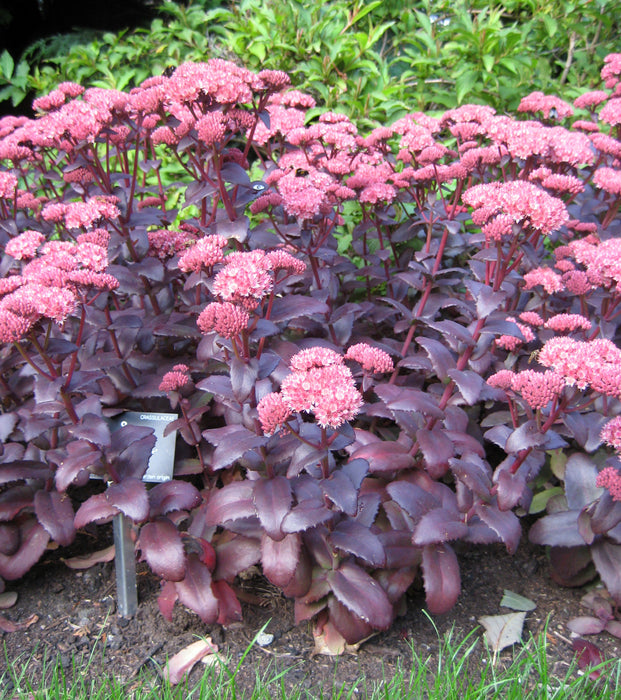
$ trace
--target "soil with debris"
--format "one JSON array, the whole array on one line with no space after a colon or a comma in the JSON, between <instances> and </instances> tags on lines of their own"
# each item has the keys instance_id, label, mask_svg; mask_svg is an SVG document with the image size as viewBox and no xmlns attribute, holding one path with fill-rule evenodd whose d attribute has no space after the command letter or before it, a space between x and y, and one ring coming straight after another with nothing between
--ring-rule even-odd
<instances>
[{"instance_id":1,"label":"soil with debris","mask_svg":"<svg viewBox=\"0 0 621 700\"><path fill-rule=\"evenodd\" d=\"M123 682L133 680L144 670L160 676L167 660L199 637L209 637L235 666L262 625L274 639L265 646L255 645L245 658L238 676L238 686L250 694L258 671L289 668L284 678L285 686L328 690L334 681L349 688L364 673L368 687L384 678L390 678L399 664L408 669L411 661L411 643L433 670L440 636L454 627L454 639L460 640L477 627L480 616L511 612L499 606L506 588L535 602L537 608L527 614L524 637L543 631L547 618L550 668L555 676L565 677L573 656L567 621L576 616L589 613L580 603L584 590L559 588L551 579L544 549L523 543L514 557L499 546L481 546L459 549L463 591L453 611L431 619L424 614L424 591L415 585L408 595L407 615L397 618L392 628L367 640L355 654L345 654L337 659L313 654L314 640L308 625L295 626L292 602L281 596L279 591L258 575L240 582L245 597L255 603L243 603L244 621L225 629L204 625L198 617L177 604L171 624L160 615L157 603L159 583L144 564L137 564L139 609L134 617L126 620L117 614L114 562L100 563L82 572L71 570L63 562L67 549L49 551L24 579L6 586L19 594L16 604L0 613L5 628L13 623L30 624L22 630L3 632L4 654L0 654L0 672L6 660L28 662L28 676L38 683L45 663L59 655L71 678L71 664L90 662L85 672L89 678L111 673ZM591 638L606 658L619 657L620 641L606 634ZM0 696L10 697L13 682L6 676L0 684ZM71 554L86 553L92 542L82 540L71 547ZM197 681L205 668L199 662L189 676L190 685ZM509 664L512 658L511 649L500 653L498 664ZM480 642L473 663L478 663L484 643Z\"/></svg>"}]
</instances>

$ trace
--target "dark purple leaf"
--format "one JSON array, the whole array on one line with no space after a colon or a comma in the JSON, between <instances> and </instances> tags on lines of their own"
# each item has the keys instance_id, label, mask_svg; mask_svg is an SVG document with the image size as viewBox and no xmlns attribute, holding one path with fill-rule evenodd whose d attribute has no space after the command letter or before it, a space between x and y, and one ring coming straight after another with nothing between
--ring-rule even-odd
<instances>
[{"instance_id":1,"label":"dark purple leaf","mask_svg":"<svg viewBox=\"0 0 621 700\"><path fill-rule=\"evenodd\" d=\"M595 484L598 473L598 469L589 457L580 453L574 453L568 458L565 469L565 492L569 508L573 510L580 510L592 502L601 495L601 490Z\"/></svg>"},{"instance_id":2,"label":"dark purple leaf","mask_svg":"<svg viewBox=\"0 0 621 700\"><path fill-rule=\"evenodd\" d=\"M258 375L258 367L256 361L249 363L243 361L239 358L233 357L230 366L230 374L232 390L235 397L241 404L248 398L256 383Z\"/></svg>"},{"instance_id":3,"label":"dark purple leaf","mask_svg":"<svg viewBox=\"0 0 621 700\"><path fill-rule=\"evenodd\" d=\"M414 462L413 458L405 446L396 442L383 441L370 443L359 448L351 455L351 459L363 459L367 461L369 465L369 471L372 473L401 470L406 469L412 466Z\"/></svg>"},{"instance_id":4,"label":"dark purple leaf","mask_svg":"<svg viewBox=\"0 0 621 700\"><path fill-rule=\"evenodd\" d=\"M593 579L597 574L596 570L592 562L590 547L585 545L577 547L552 547L549 551L551 578L561 585L565 586L576 587L582 586Z\"/></svg>"},{"instance_id":5,"label":"dark purple leaf","mask_svg":"<svg viewBox=\"0 0 621 700\"><path fill-rule=\"evenodd\" d=\"M336 548L352 554L373 566L384 567L386 563L386 557L382 543L378 536L371 532L369 528L353 520L342 520L328 537L328 541Z\"/></svg>"},{"instance_id":6,"label":"dark purple leaf","mask_svg":"<svg viewBox=\"0 0 621 700\"><path fill-rule=\"evenodd\" d=\"M594 533L599 534L608 533L615 528L621 523L621 502L613 501L612 497L609 491L605 491L597 502L591 516L591 527Z\"/></svg>"},{"instance_id":7,"label":"dark purple leaf","mask_svg":"<svg viewBox=\"0 0 621 700\"><path fill-rule=\"evenodd\" d=\"M185 574L185 555L182 541L179 532L173 523L164 517L146 524L140 529L139 547L143 556L154 573L164 579L172 581L179 581L183 579Z\"/></svg>"},{"instance_id":8,"label":"dark purple leaf","mask_svg":"<svg viewBox=\"0 0 621 700\"><path fill-rule=\"evenodd\" d=\"M386 486L386 490L394 501L410 515L416 520L420 519L424 514L439 506L439 501L432 495L419 486L406 481L393 481Z\"/></svg>"},{"instance_id":9,"label":"dark purple leaf","mask_svg":"<svg viewBox=\"0 0 621 700\"><path fill-rule=\"evenodd\" d=\"M481 376L470 370L465 370L461 371L454 369L447 372L448 376L454 381L467 405L473 405L478 402L485 384Z\"/></svg>"},{"instance_id":10,"label":"dark purple leaf","mask_svg":"<svg viewBox=\"0 0 621 700\"><path fill-rule=\"evenodd\" d=\"M241 425L230 425L223 428L213 429L207 430L203 432L203 436L207 441L216 446L213 457L211 467L215 470L221 469L230 465L238 459L242 457L244 453L267 442L269 438L254 433Z\"/></svg>"},{"instance_id":11,"label":"dark purple leaf","mask_svg":"<svg viewBox=\"0 0 621 700\"><path fill-rule=\"evenodd\" d=\"M545 516L537 521L531 528L529 532L529 540L535 544L548 545L562 547L576 547L586 544L579 533L577 519L578 513L575 511L564 511Z\"/></svg>"},{"instance_id":12,"label":"dark purple leaf","mask_svg":"<svg viewBox=\"0 0 621 700\"><path fill-rule=\"evenodd\" d=\"M250 179L246 170L240 165L234 162L227 162L220 168L220 173L224 181L229 184L240 185L250 185Z\"/></svg>"},{"instance_id":13,"label":"dark purple leaf","mask_svg":"<svg viewBox=\"0 0 621 700\"><path fill-rule=\"evenodd\" d=\"M140 479L128 478L119 483L110 485L105 494L108 502L135 522L140 522L146 519L149 513L149 505L147 491L144 483Z\"/></svg>"},{"instance_id":14,"label":"dark purple leaf","mask_svg":"<svg viewBox=\"0 0 621 700\"><path fill-rule=\"evenodd\" d=\"M601 443L600 433L603 426L609 419L596 411L588 413L562 413L562 422L569 428L576 442L588 452L594 452Z\"/></svg>"},{"instance_id":15,"label":"dark purple leaf","mask_svg":"<svg viewBox=\"0 0 621 700\"><path fill-rule=\"evenodd\" d=\"M212 581L211 587L214 594L218 601L219 612L217 624L222 625L228 625L234 622L242 622L242 612L241 605L235 593L229 584L223 580L217 581Z\"/></svg>"},{"instance_id":16,"label":"dark purple leaf","mask_svg":"<svg viewBox=\"0 0 621 700\"><path fill-rule=\"evenodd\" d=\"M49 466L44 463L31 460L21 460L0 465L0 484L4 484L17 481L31 479L47 480L51 475L51 470Z\"/></svg>"},{"instance_id":17,"label":"dark purple leaf","mask_svg":"<svg viewBox=\"0 0 621 700\"><path fill-rule=\"evenodd\" d=\"M335 629L341 635L347 644L355 644L369 637L373 632L373 627L358 616L350 611L334 597L329 597L328 606L330 617L329 621L324 629L325 643L332 651L336 651L331 640L331 636L326 628L331 622Z\"/></svg>"},{"instance_id":18,"label":"dark purple leaf","mask_svg":"<svg viewBox=\"0 0 621 700\"><path fill-rule=\"evenodd\" d=\"M503 425L497 425L486 431L484 435L485 439L497 445L504 450L508 439L512 432L511 428L507 425L501 424Z\"/></svg>"},{"instance_id":19,"label":"dark purple leaf","mask_svg":"<svg viewBox=\"0 0 621 700\"><path fill-rule=\"evenodd\" d=\"M209 624L216 622L218 615L218 599L214 596L211 586L211 575L207 567L194 555L190 555L187 560L185 574L185 578L181 581L175 583L175 588L180 602L187 607L196 612L204 623Z\"/></svg>"},{"instance_id":20,"label":"dark purple leaf","mask_svg":"<svg viewBox=\"0 0 621 700\"><path fill-rule=\"evenodd\" d=\"M465 327L454 321L448 320L444 320L437 322L427 322L428 326L438 331L445 339L448 344L456 350L460 344L464 344L470 346L474 345L474 341L470 332ZM415 339L420 343L419 338ZM430 352L430 359L433 359Z\"/></svg>"},{"instance_id":21,"label":"dark purple leaf","mask_svg":"<svg viewBox=\"0 0 621 700\"><path fill-rule=\"evenodd\" d=\"M462 520L459 511L449 511L442 508L438 508L433 510L422 516L415 529L412 537L412 541L415 545L420 546L460 539L468 534L468 527Z\"/></svg>"},{"instance_id":22,"label":"dark purple leaf","mask_svg":"<svg viewBox=\"0 0 621 700\"><path fill-rule=\"evenodd\" d=\"M36 516L53 540L64 546L68 546L75 539L74 513L70 498L56 491L38 490L35 495L34 502Z\"/></svg>"},{"instance_id":23,"label":"dark purple leaf","mask_svg":"<svg viewBox=\"0 0 621 700\"><path fill-rule=\"evenodd\" d=\"M63 376L51 381L45 377L38 375L35 379L35 404L43 404L47 402L53 402L59 399L59 391L65 382L65 378Z\"/></svg>"},{"instance_id":24,"label":"dark purple leaf","mask_svg":"<svg viewBox=\"0 0 621 700\"><path fill-rule=\"evenodd\" d=\"M250 481L234 481L211 494L206 509L205 518L207 525L218 526L228 521L255 516L256 512L252 495L254 487L254 483Z\"/></svg>"},{"instance_id":25,"label":"dark purple leaf","mask_svg":"<svg viewBox=\"0 0 621 700\"><path fill-rule=\"evenodd\" d=\"M410 566L405 567L402 563L400 567L392 570L383 569L376 574L377 580L385 591L390 601L394 604L398 602L407 591L420 571L418 565Z\"/></svg>"},{"instance_id":26,"label":"dark purple leaf","mask_svg":"<svg viewBox=\"0 0 621 700\"><path fill-rule=\"evenodd\" d=\"M546 436L540 432L534 420L529 420L513 431L507 440L504 449L508 454L512 454L528 448L539 446L546 442Z\"/></svg>"},{"instance_id":27,"label":"dark purple leaf","mask_svg":"<svg viewBox=\"0 0 621 700\"><path fill-rule=\"evenodd\" d=\"M22 485L17 485L0 492L0 521L10 521L22 510L33 506L34 491L30 486Z\"/></svg>"},{"instance_id":28,"label":"dark purple leaf","mask_svg":"<svg viewBox=\"0 0 621 700\"><path fill-rule=\"evenodd\" d=\"M73 483L87 473L88 467L98 467L101 463L101 453L89 443L85 441L72 441L67 447L68 454L58 465L55 476L56 488L60 491L64 491Z\"/></svg>"},{"instance_id":29,"label":"dark purple leaf","mask_svg":"<svg viewBox=\"0 0 621 700\"><path fill-rule=\"evenodd\" d=\"M7 555L11 555L15 553L19 547L20 539L20 534L18 525L11 523L0 523L0 553ZM0 584L0 588L2 588L2 584Z\"/></svg>"},{"instance_id":30,"label":"dark purple leaf","mask_svg":"<svg viewBox=\"0 0 621 700\"><path fill-rule=\"evenodd\" d=\"M320 485L325 495L343 512L352 517L356 515L358 503L358 490L347 476L341 471L334 472L328 479L321 480ZM359 460L360 463L367 463L363 460Z\"/></svg>"},{"instance_id":31,"label":"dark purple leaf","mask_svg":"<svg viewBox=\"0 0 621 700\"><path fill-rule=\"evenodd\" d=\"M223 579L228 581L232 581L236 575L258 562L261 555L259 541L231 533L226 541L218 543L216 547L217 557L217 567L214 573L214 579Z\"/></svg>"},{"instance_id":32,"label":"dark purple leaf","mask_svg":"<svg viewBox=\"0 0 621 700\"><path fill-rule=\"evenodd\" d=\"M428 355L434 370L439 379L443 381L448 378L448 374L449 370L455 369L456 365L455 360L451 352L440 341L422 336L418 336L415 341L424 348Z\"/></svg>"},{"instance_id":33,"label":"dark purple leaf","mask_svg":"<svg viewBox=\"0 0 621 700\"><path fill-rule=\"evenodd\" d=\"M285 536L280 527L283 519L291 509L292 497L290 483L283 475L272 478L261 479L254 482L253 499L257 515L268 536L274 540L280 541Z\"/></svg>"},{"instance_id":34,"label":"dark purple leaf","mask_svg":"<svg viewBox=\"0 0 621 700\"><path fill-rule=\"evenodd\" d=\"M380 584L361 568L352 562L346 561L337 570L328 571L328 579L332 591L340 603L366 623L377 629L388 629L394 617L392 605Z\"/></svg>"},{"instance_id":35,"label":"dark purple leaf","mask_svg":"<svg viewBox=\"0 0 621 700\"><path fill-rule=\"evenodd\" d=\"M13 430L18 421L18 416L14 413L5 413L0 415L0 442L5 442Z\"/></svg>"},{"instance_id":36,"label":"dark purple leaf","mask_svg":"<svg viewBox=\"0 0 621 700\"><path fill-rule=\"evenodd\" d=\"M267 534L263 534L261 541L261 559L262 571L269 581L275 585L281 587L287 586L292 579L300 559L301 536L297 534L288 535L279 541L273 539Z\"/></svg>"},{"instance_id":37,"label":"dark purple leaf","mask_svg":"<svg viewBox=\"0 0 621 700\"><path fill-rule=\"evenodd\" d=\"M365 460L357 460L351 459L341 467L341 471L348 477L356 489L357 491L359 489L365 476L367 475L369 468L368 462Z\"/></svg>"},{"instance_id":38,"label":"dark purple leaf","mask_svg":"<svg viewBox=\"0 0 621 700\"><path fill-rule=\"evenodd\" d=\"M412 411L440 419L444 418L444 413L438 406L436 398L418 389L399 387L392 385L385 384L375 387L375 392L381 400L385 402L388 408L395 411Z\"/></svg>"},{"instance_id":39,"label":"dark purple leaf","mask_svg":"<svg viewBox=\"0 0 621 700\"><path fill-rule=\"evenodd\" d=\"M21 578L40 558L46 549L49 539L49 535L42 525L37 523L28 530L25 536L22 535L21 543L19 548L15 553L10 556L0 553L0 576L6 580L15 580Z\"/></svg>"},{"instance_id":40,"label":"dark purple leaf","mask_svg":"<svg viewBox=\"0 0 621 700\"><path fill-rule=\"evenodd\" d=\"M115 462L115 468L120 479L126 480L130 478L137 481L141 480L147 470L149 460L156 442L156 438L153 432L153 428L134 426L141 428L141 431L147 431L146 435L140 439L134 441L125 449L121 452ZM124 428L112 434L115 436L126 428Z\"/></svg>"},{"instance_id":41,"label":"dark purple leaf","mask_svg":"<svg viewBox=\"0 0 621 700\"><path fill-rule=\"evenodd\" d=\"M507 470L499 470L496 475L497 481L497 491L496 493L498 505L501 510L510 510L516 506L527 494L528 490L524 476L517 474L512 474Z\"/></svg>"},{"instance_id":42,"label":"dark purple leaf","mask_svg":"<svg viewBox=\"0 0 621 700\"><path fill-rule=\"evenodd\" d=\"M68 432L75 438L89 441L99 447L108 447L111 443L111 437L110 428L106 420L98 416L91 414L86 414L77 425L70 426Z\"/></svg>"},{"instance_id":43,"label":"dark purple leaf","mask_svg":"<svg viewBox=\"0 0 621 700\"><path fill-rule=\"evenodd\" d=\"M370 528L374 522L378 512L381 500L379 493L366 493L360 495L358 498L358 510L355 517L356 521Z\"/></svg>"},{"instance_id":44,"label":"dark purple leaf","mask_svg":"<svg viewBox=\"0 0 621 700\"><path fill-rule=\"evenodd\" d=\"M489 467L479 456L472 454L468 454L463 459L454 458L450 460L450 468L454 475L458 479L477 495L485 499L489 497L491 486L491 481L489 473Z\"/></svg>"},{"instance_id":45,"label":"dark purple leaf","mask_svg":"<svg viewBox=\"0 0 621 700\"><path fill-rule=\"evenodd\" d=\"M293 533L305 531L329 520L335 516L333 512L320 502L309 500L295 506L284 518L281 527L283 533Z\"/></svg>"},{"instance_id":46,"label":"dark purple leaf","mask_svg":"<svg viewBox=\"0 0 621 700\"><path fill-rule=\"evenodd\" d=\"M416 439L423 454L425 461L426 471L435 479L439 479L447 473L450 458L455 454L453 442L447 437L444 430L437 424L432 429L422 428L416 432Z\"/></svg>"},{"instance_id":47,"label":"dark purple leaf","mask_svg":"<svg viewBox=\"0 0 621 700\"><path fill-rule=\"evenodd\" d=\"M509 553L513 554L516 552L521 536L521 528L519 520L516 515L509 511L501 511L497 508L487 504L478 504L475 509L477 514L483 522L498 534L500 541L504 543Z\"/></svg>"},{"instance_id":48,"label":"dark purple leaf","mask_svg":"<svg viewBox=\"0 0 621 700\"><path fill-rule=\"evenodd\" d=\"M461 589L461 581L458 560L453 550L448 544L436 545L428 545L423 548L422 565L427 606L432 614L441 614L450 610L456 602Z\"/></svg>"},{"instance_id":49,"label":"dark purple leaf","mask_svg":"<svg viewBox=\"0 0 621 700\"><path fill-rule=\"evenodd\" d=\"M230 378L228 376L220 375L212 375L196 383L196 388L210 393L224 399L232 400L234 397Z\"/></svg>"},{"instance_id":50,"label":"dark purple leaf","mask_svg":"<svg viewBox=\"0 0 621 700\"><path fill-rule=\"evenodd\" d=\"M488 316L499 307L506 298L507 294L503 291L494 291L490 286L482 285L475 291L472 285L477 283L470 280L470 284L466 283L476 301L477 317L480 319L487 319Z\"/></svg>"},{"instance_id":51,"label":"dark purple leaf","mask_svg":"<svg viewBox=\"0 0 621 700\"><path fill-rule=\"evenodd\" d=\"M321 314L329 313L330 309L326 303L318 299L299 295L293 295L289 294L280 298L275 298L270 316L270 320L275 323Z\"/></svg>"},{"instance_id":52,"label":"dark purple leaf","mask_svg":"<svg viewBox=\"0 0 621 700\"><path fill-rule=\"evenodd\" d=\"M598 634L603 631L606 625L606 621L592 616L580 616L572 619L567 624L567 626L571 632L579 635L592 634Z\"/></svg>"},{"instance_id":53,"label":"dark purple leaf","mask_svg":"<svg viewBox=\"0 0 621 700\"><path fill-rule=\"evenodd\" d=\"M110 521L116 515L120 512L117 508L112 505L107 499L105 493L100 493L92 496L82 503L75 515L74 522L74 528L80 529L92 522L101 523Z\"/></svg>"},{"instance_id":54,"label":"dark purple leaf","mask_svg":"<svg viewBox=\"0 0 621 700\"><path fill-rule=\"evenodd\" d=\"M178 510L190 510L198 506L201 502L201 498L197 489L191 483L178 480L170 480L172 481L158 484L149 490L148 495L150 506L150 517L154 517Z\"/></svg>"},{"instance_id":55,"label":"dark purple leaf","mask_svg":"<svg viewBox=\"0 0 621 700\"><path fill-rule=\"evenodd\" d=\"M591 547L591 555L596 568L605 586L617 605L621 605L621 545L614 544L605 540L601 540L594 543Z\"/></svg>"}]
</instances>

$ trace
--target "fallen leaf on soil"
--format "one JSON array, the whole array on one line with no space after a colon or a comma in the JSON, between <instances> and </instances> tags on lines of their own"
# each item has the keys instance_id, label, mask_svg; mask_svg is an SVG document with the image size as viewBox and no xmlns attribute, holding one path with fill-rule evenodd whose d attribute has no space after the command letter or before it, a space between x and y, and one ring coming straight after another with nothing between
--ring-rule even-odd
<instances>
[{"instance_id":1,"label":"fallen leaf on soil","mask_svg":"<svg viewBox=\"0 0 621 700\"><path fill-rule=\"evenodd\" d=\"M596 666L603 663L604 659L600 650L597 646L590 642L581 638L577 638L572 641L572 646L576 654L576 659L580 668L584 670L592 666ZM596 680L601 674L600 670L595 670L590 673L591 680Z\"/></svg>"},{"instance_id":2,"label":"fallen leaf on soil","mask_svg":"<svg viewBox=\"0 0 621 700\"><path fill-rule=\"evenodd\" d=\"M14 590L10 592L5 592L0 594L0 609L7 609L11 607L16 603L18 595Z\"/></svg>"},{"instance_id":3,"label":"fallen leaf on soil","mask_svg":"<svg viewBox=\"0 0 621 700\"><path fill-rule=\"evenodd\" d=\"M0 630L7 632L12 632L19 631L23 630L27 628L38 621L39 617L35 613L25 620L25 621L17 623L0 616Z\"/></svg>"},{"instance_id":4,"label":"fallen leaf on soil","mask_svg":"<svg viewBox=\"0 0 621 700\"><path fill-rule=\"evenodd\" d=\"M531 600L512 591L504 589L504 594L500 604L501 606L509 608L513 610L526 612L534 610L536 608L536 604Z\"/></svg>"},{"instance_id":5,"label":"fallen leaf on soil","mask_svg":"<svg viewBox=\"0 0 621 700\"><path fill-rule=\"evenodd\" d=\"M68 559L63 559L64 563L71 569L86 569L91 567L98 563L113 561L115 554L115 549L114 544L104 549L85 555L73 557Z\"/></svg>"},{"instance_id":6,"label":"fallen leaf on soil","mask_svg":"<svg viewBox=\"0 0 621 700\"><path fill-rule=\"evenodd\" d=\"M525 612L517 612L503 615L489 616L482 616L478 621L486 629L485 636L492 649L495 653L520 641L526 614Z\"/></svg>"},{"instance_id":7,"label":"fallen leaf on soil","mask_svg":"<svg viewBox=\"0 0 621 700\"><path fill-rule=\"evenodd\" d=\"M187 673L189 673L196 663L209 654L214 655L218 651L218 647L212 642L210 638L205 638L189 645L176 654L168 661L165 674L168 681L173 685L179 683Z\"/></svg>"}]
</instances>

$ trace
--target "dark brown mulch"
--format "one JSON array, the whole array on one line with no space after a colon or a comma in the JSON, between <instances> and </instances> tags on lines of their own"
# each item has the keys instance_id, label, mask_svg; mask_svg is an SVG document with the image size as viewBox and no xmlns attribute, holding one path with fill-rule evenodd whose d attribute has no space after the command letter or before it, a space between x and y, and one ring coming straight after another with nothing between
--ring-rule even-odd
<instances>
[{"instance_id":1,"label":"dark brown mulch","mask_svg":"<svg viewBox=\"0 0 621 700\"><path fill-rule=\"evenodd\" d=\"M440 641L435 626L441 636L454 627L454 639L460 640L477 627L478 617L509 612L499 606L505 588L532 599L538 607L527 616L525 636L542 632L548 619L549 665L553 674L564 678L573 656L566 624L572 617L586 613L579 603L584 590L561 588L550 580L545 550L523 543L515 556L509 556L500 545L461 549L462 595L452 612L430 619L423 613L424 597L422 589L409 593L407 614L397 619L392 629L374 637L362 645L357 654L347 654L337 660L323 656L313 656L313 637L307 625L294 625L292 604L259 576L243 581L244 590L261 598L262 605L244 604L244 621L227 629L202 624L199 618L177 605L171 624L160 615L157 604L158 582L143 563L138 565L139 610L134 618L127 620L116 615L114 563L100 564L80 573L70 570L62 561L60 551L51 551L23 580L9 585L20 594L15 606L2 612L4 617L18 623L36 614L38 620L23 631L4 633L5 657L9 661L30 659L28 673L31 678L40 679L43 660L60 656L61 663L71 671L72 659L91 659L86 676L95 678L106 672L128 682L143 670L160 671L166 660L201 636L210 636L235 666L258 630L269 621L266 631L274 635L274 641L263 649L255 645L245 659L237 678L240 687L253 687L257 666L261 673L268 668L291 668L285 677L285 686L331 687L333 681L348 686L365 673L368 685L393 674L399 663L407 668L411 660L410 645L434 667ZM593 639L608 658L619 656L619 641L605 634ZM199 663L190 676L191 683L197 680L205 668ZM510 663L511 651L502 652L499 663ZM0 692L10 690L10 680L5 680ZM482 641L476 649L483 651Z\"/></svg>"}]
</instances>

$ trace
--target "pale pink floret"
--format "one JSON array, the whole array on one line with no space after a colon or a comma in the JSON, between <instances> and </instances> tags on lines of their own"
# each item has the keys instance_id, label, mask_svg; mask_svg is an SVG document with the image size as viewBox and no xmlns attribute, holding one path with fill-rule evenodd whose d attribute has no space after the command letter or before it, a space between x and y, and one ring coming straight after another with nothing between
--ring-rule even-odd
<instances>
[{"instance_id":1,"label":"pale pink floret","mask_svg":"<svg viewBox=\"0 0 621 700\"><path fill-rule=\"evenodd\" d=\"M585 271L576 270L567 272L563 275L562 280L567 290L573 294L578 295L583 295L588 293L592 290L592 286Z\"/></svg>"},{"instance_id":2,"label":"pale pink floret","mask_svg":"<svg viewBox=\"0 0 621 700\"><path fill-rule=\"evenodd\" d=\"M211 235L200 239L185 252L180 258L178 263L179 269L185 272L199 272L204 269L208 269L224 259L223 248L227 245L227 241L224 237L217 235Z\"/></svg>"},{"instance_id":3,"label":"pale pink floret","mask_svg":"<svg viewBox=\"0 0 621 700\"><path fill-rule=\"evenodd\" d=\"M16 314L6 309L0 308L0 342L16 342L25 336L33 325L31 320Z\"/></svg>"},{"instance_id":4,"label":"pale pink floret","mask_svg":"<svg viewBox=\"0 0 621 700\"><path fill-rule=\"evenodd\" d=\"M605 488L610 494L614 502L615 501L621 501L621 473L613 467L605 467L598 475L596 479L596 486L598 487Z\"/></svg>"},{"instance_id":5,"label":"pale pink floret","mask_svg":"<svg viewBox=\"0 0 621 700\"><path fill-rule=\"evenodd\" d=\"M248 312L244 309L229 302L212 302L202 311L197 320L197 324L200 330L204 333L214 331L221 336L229 339L234 337L247 328L250 318Z\"/></svg>"},{"instance_id":6,"label":"pale pink floret","mask_svg":"<svg viewBox=\"0 0 621 700\"><path fill-rule=\"evenodd\" d=\"M490 376L486 381L492 387L504 390L511 389L513 379L515 375L511 370L503 369Z\"/></svg>"},{"instance_id":7,"label":"pale pink floret","mask_svg":"<svg viewBox=\"0 0 621 700\"><path fill-rule=\"evenodd\" d=\"M524 289L528 290L541 285L548 294L552 294L563 290L564 287L561 276L556 273L550 268L543 268L539 267L529 272L524 275Z\"/></svg>"},{"instance_id":8,"label":"pale pink floret","mask_svg":"<svg viewBox=\"0 0 621 700\"><path fill-rule=\"evenodd\" d=\"M179 391L184 387L190 384L191 380L189 373L189 368L185 365L181 364L179 365L175 365L172 370L164 374L160 383L159 388L160 391L167 392Z\"/></svg>"},{"instance_id":9,"label":"pale pink floret","mask_svg":"<svg viewBox=\"0 0 621 700\"><path fill-rule=\"evenodd\" d=\"M291 415L291 411L285 402L282 394L273 392L266 395L258 402L257 409L260 423L264 434L271 435L284 425Z\"/></svg>"},{"instance_id":10,"label":"pale pink floret","mask_svg":"<svg viewBox=\"0 0 621 700\"><path fill-rule=\"evenodd\" d=\"M374 373L385 373L394 371L394 365L390 356L384 351L378 348L372 347L365 343L359 343L349 347L345 355L345 359L350 359L359 362L364 371Z\"/></svg>"},{"instance_id":11,"label":"pale pink floret","mask_svg":"<svg viewBox=\"0 0 621 700\"><path fill-rule=\"evenodd\" d=\"M617 416L605 424L601 431L600 436L602 440L619 452L621 452L621 416Z\"/></svg>"},{"instance_id":12,"label":"pale pink floret","mask_svg":"<svg viewBox=\"0 0 621 700\"><path fill-rule=\"evenodd\" d=\"M621 170L608 167L600 167L595 172L593 176L593 182L601 189L614 195L621 196Z\"/></svg>"},{"instance_id":13,"label":"pale pink floret","mask_svg":"<svg viewBox=\"0 0 621 700\"><path fill-rule=\"evenodd\" d=\"M27 230L10 240L5 247L5 252L17 260L28 259L35 257L38 248L46 238L41 232L33 230Z\"/></svg>"},{"instance_id":14,"label":"pale pink floret","mask_svg":"<svg viewBox=\"0 0 621 700\"><path fill-rule=\"evenodd\" d=\"M572 332L578 330L591 330L591 323L589 319L579 314L558 314L548 319L544 326L547 328L559 332Z\"/></svg>"},{"instance_id":15,"label":"pale pink floret","mask_svg":"<svg viewBox=\"0 0 621 700\"><path fill-rule=\"evenodd\" d=\"M538 372L534 370L525 370L516 374L512 379L512 383L511 388L522 396L531 408L536 409L544 408L548 403L559 396L562 391L565 384L564 378L559 374L553 371Z\"/></svg>"},{"instance_id":16,"label":"pale pink floret","mask_svg":"<svg viewBox=\"0 0 621 700\"><path fill-rule=\"evenodd\" d=\"M536 312L530 311L527 311L520 313L519 318L524 322L536 327L540 327L544 325L544 321L542 317Z\"/></svg>"},{"instance_id":17,"label":"pale pink floret","mask_svg":"<svg viewBox=\"0 0 621 700\"><path fill-rule=\"evenodd\" d=\"M11 173L0 171L0 198L12 199L15 195L18 184L18 180L16 176Z\"/></svg>"},{"instance_id":18,"label":"pale pink floret","mask_svg":"<svg viewBox=\"0 0 621 700\"><path fill-rule=\"evenodd\" d=\"M273 287L273 281L267 269L264 251L245 252L234 253L225 258L226 266L218 272L214 279L213 286L213 292L224 300L241 304L248 310L253 310L266 295L270 293Z\"/></svg>"}]
</instances>

